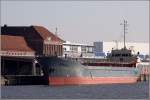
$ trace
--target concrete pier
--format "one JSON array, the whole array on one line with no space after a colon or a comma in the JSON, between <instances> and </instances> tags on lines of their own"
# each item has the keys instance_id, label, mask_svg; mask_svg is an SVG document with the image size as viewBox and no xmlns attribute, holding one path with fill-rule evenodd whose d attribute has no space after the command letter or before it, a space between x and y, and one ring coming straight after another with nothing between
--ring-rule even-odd
<instances>
[{"instance_id":1,"label":"concrete pier","mask_svg":"<svg viewBox=\"0 0 150 100\"><path fill-rule=\"evenodd\" d=\"M1 85L21 85L25 84L23 85L31 84L29 85L40 84L46 84L44 79L44 75L42 73L42 69L40 65L38 64L37 63L34 57L31 58L27 57L2 57L1 76Z\"/></svg>"},{"instance_id":2,"label":"concrete pier","mask_svg":"<svg viewBox=\"0 0 150 100\"><path fill-rule=\"evenodd\" d=\"M4 85L45 85L46 84L44 78L44 76L30 76L24 75L26 76L12 75L8 75L4 77L6 78L2 80L1 84Z\"/></svg>"}]
</instances>

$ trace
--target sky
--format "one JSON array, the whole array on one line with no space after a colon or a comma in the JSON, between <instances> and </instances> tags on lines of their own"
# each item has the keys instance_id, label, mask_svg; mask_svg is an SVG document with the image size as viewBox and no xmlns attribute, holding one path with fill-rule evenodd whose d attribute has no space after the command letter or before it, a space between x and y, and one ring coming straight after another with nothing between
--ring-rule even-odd
<instances>
[{"instance_id":1,"label":"sky","mask_svg":"<svg viewBox=\"0 0 150 100\"><path fill-rule=\"evenodd\" d=\"M56 26L58 30L58 36L65 40L73 42L86 43L90 43L96 41L105 41L110 42L115 40L119 41L123 41L123 26L119 24L124 22L122 21L127 19L128 23L128 30L126 36L126 41L129 42L149 42L149 1L46 1L48 0L42 1L27 1L21 1L15 0L17 1L1 1L1 25L7 24L9 26L27 26L34 25L43 26L46 28L50 31L54 33L55 33Z\"/></svg>"}]
</instances>

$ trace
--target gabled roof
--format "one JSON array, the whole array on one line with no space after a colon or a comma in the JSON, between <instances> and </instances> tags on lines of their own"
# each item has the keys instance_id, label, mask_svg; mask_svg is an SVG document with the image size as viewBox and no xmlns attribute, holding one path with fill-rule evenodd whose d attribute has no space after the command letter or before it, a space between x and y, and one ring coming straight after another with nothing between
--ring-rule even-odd
<instances>
[{"instance_id":1,"label":"gabled roof","mask_svg":"<svg viewBox=\"0 0 150 100\"><path fill-rule=\"evenodd\" d=\"M30 47L29 48L25 40L22 36L14 36L4 35L0 35L1 39L1 50L4 51L23 51L30 52L34 52Z\"/></svg>"},{"instance_id":2,"label":"gabled roof","mask_svg":"<svg viewBox=\"0 0 150 100\"><path fill-rule=\"evenodd\" d=\"M48 38L49 37L51 37L52 42L53 41L58 41L63 42L65 41L59 38L59 37L55 35L51 32L45 28L41 26L33 26L34 28L44 40Z\"/></svg>"},{"instance_id":3,"label":"gabled roof","mask_svg":"<svg viewBox=\"0 0 150 100\"><path fill-rule=\"evenodd\" d=\"M32 39L31 38L37 39L38 36L41 36L39 37L45 40L49 37L51 37L51 40L55 42L55 41L60 42L65 42L57 36L55 35L51 32L45 28L41 26L35 26L37 25L33 26L35 25L31 26L8 26L4 25L6 26L1 27L1 31L2 35L6 35L17 36L22 36L28 38ZM32 34L31 36L29 35Z\"/></svg>"}]
</instances>

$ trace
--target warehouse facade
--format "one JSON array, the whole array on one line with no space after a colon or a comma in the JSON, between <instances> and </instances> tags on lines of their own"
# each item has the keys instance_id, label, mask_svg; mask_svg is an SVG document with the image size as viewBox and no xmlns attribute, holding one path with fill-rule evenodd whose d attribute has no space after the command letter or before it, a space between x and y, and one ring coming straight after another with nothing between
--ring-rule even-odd
<instances>
[{"instance_id":1,"label":"warehouse facade","mask_svg":"<svg viewBox=\"0 0 150 100\"><path fill-rule=\"evenodd\" d=\"M29 47L35 51L35 55L38 56L57 56L55 55L59 56L62 56L63 51L62 50L62 44L63 40L62 40L58 37L56 36L45 28L41 26L8 26L4 25L1 29L1 34L4 35L15 36L19 36L24 37L24 38L27 43L28 47ZM21 45L21 43L18 43L18 45Z\"/></svg>"}]
</instances>

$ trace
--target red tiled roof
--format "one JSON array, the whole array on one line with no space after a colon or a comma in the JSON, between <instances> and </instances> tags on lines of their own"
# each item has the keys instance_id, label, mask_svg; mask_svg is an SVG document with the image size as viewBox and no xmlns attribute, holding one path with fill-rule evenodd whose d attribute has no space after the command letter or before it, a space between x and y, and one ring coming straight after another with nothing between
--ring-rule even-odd
<instances>
[{"instance_id":1,"label":"red tiled roof","mask_svg":"<svg viewBox=\"0 0 150 100\"><path fill-rule=\"evenodd\" d=\"M32 52L30 51L35 52L30 48L29 48L24 38L25 37L18 36L14 36L4 35L0 35L1 39L1 50L6 51L25 51Z\"/></svg>"},{"instance_id":2,"label":"red tiled roof","mask_svg":"<svg viewBox=\"0 0 150 100\"><path fill-rule=\"evenodd\" d=\"M33 26L34 28L40 35L43 39L48 39L46 38L51 37L51 40L54 41L64 42L65 41L59 38L59 37L55 35L51 32L45 28L41 26Z\"/></svg>"}]
</instances>

